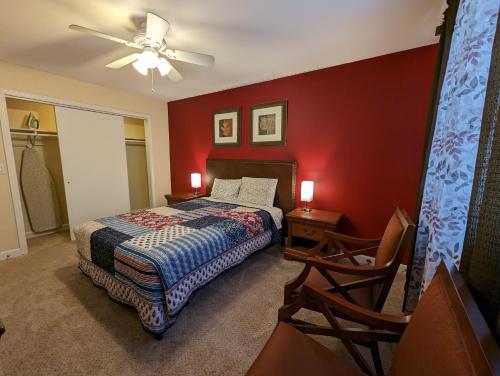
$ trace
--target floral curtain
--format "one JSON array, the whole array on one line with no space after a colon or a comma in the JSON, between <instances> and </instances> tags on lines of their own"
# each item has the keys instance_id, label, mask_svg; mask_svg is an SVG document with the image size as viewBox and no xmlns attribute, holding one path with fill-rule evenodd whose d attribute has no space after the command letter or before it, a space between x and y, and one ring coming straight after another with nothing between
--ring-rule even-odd
<instances>
[{"instance_id":1,"label":"floral curtain","mask_svg":"<svg viewBox=\"0 0 500 376\"><path fill-rule=\"evenodd\" d=\"M465 233L480 131L493 43L496 27L500 0L461 0L457 12L445 74L441 90L425 179L416 240L407 294L406 311L412 311L434 274L437 266L442 259L452 261L458 266L460 262Z\"/></svg>"}]
</instances>

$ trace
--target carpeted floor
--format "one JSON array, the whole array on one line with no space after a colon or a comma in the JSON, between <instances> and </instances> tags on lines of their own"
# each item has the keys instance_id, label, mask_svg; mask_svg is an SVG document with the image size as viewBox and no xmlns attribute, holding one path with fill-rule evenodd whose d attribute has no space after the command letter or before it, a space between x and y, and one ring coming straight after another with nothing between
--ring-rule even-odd
<instances>
[{"instance_id":1,"label":"carpeted floor","mask_svg":"<svg viewBox=\"0 0 500 376\"><path fill-rule=\"evenodd\" d=\"M0 375L214 375L243 375L263 346L276 324L278 308L281 304L283 284L302 270L300 264L282 259L279 246L270 247L254 254L241 265L230 270L194 294L189 304L181 313L175 325L166 332L162 341L158 341L142 330L135 310L111 301L104 290L95 287L78 269L75 245L69 241L67 234L56 234L32 239L29 244L30 255L0 262L0 314L7 331L0 341ZM403 292L404 273L399 273L384 311L399 314ZM321 340L341 356L346 354L338 340L327 338ZM385 364L391 359L391 348L384 346L382 350ZM316 314L308 314L307 318L317 320Z\"/></svg>"}]
</instances>

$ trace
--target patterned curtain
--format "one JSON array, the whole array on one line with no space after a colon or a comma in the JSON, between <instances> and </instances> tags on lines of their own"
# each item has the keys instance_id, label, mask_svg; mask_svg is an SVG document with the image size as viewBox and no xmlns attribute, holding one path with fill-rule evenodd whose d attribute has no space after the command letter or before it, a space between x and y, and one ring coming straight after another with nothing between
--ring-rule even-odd
<instances>
[{"instance_id":1,"label":"patterned curtain","mask_svg":"<svg viewBox=\"0 0 500 376\"><path fill-rule=\"evenodd\" d=\"M437 266L441 260L451 260L458 266L460 262L465 233L480 131L492 51L500 0L461 0L457 12L444 78L441 89L423 189L417 234L407 292L406 311L412 311L434 274Z\"/></svg>"}]
</instances>

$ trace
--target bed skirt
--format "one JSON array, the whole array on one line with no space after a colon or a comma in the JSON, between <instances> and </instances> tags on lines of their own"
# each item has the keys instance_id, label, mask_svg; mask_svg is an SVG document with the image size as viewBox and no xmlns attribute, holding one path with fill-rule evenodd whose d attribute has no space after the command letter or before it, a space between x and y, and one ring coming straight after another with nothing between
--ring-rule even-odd
<instances>
[{"instance_id":1,"label":"bed skirt","mask_svg":"<svg viewBox=\"0 0 500 376\"><path fill-rule=\"evenodd\" d=\"M156 335L162 335L175 321L177 315L186 304L193 292L209 282L226 270L241 263L251 254L269 245L272 237L271 229L231 249L193 271L180 280L165 293L165 300L161 302L152 302L147 300L136 291L134 287L121 281L80 255L79 267L82 272L90 278L96 286L106 289L111 299L126 305L134 307L137 311L143 327L146 331Z\"/></svg>"}]
</instances>

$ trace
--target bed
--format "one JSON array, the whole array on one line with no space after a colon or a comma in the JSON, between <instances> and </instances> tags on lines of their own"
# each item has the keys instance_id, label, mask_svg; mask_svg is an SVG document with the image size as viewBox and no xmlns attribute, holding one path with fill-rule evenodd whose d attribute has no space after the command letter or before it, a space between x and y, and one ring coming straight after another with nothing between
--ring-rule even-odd
<instances>
[{"instance_id":1,"label":"bed","mask_svg":"<svg viewBox=\"0 0 500 376\"><path fill-rule=\"evenodd\" d=\"M106 289L111 299L136 308L143 329L160 339L165 331L171 326L193 292L218 276L224 271L243 262L249 255L271 244L280 242L283 231L283 214L292 209L294 204L296 162L292 161L255 161L208 159L206 163L206 196L210 195L215 178L233 179L245 176L261 178L278 178L273 206L263 206L235 200L218 200L207 197L157 208L140 210L83 223L75 229L80 269L97 286Z\"/></svg>"}]
</instances>

